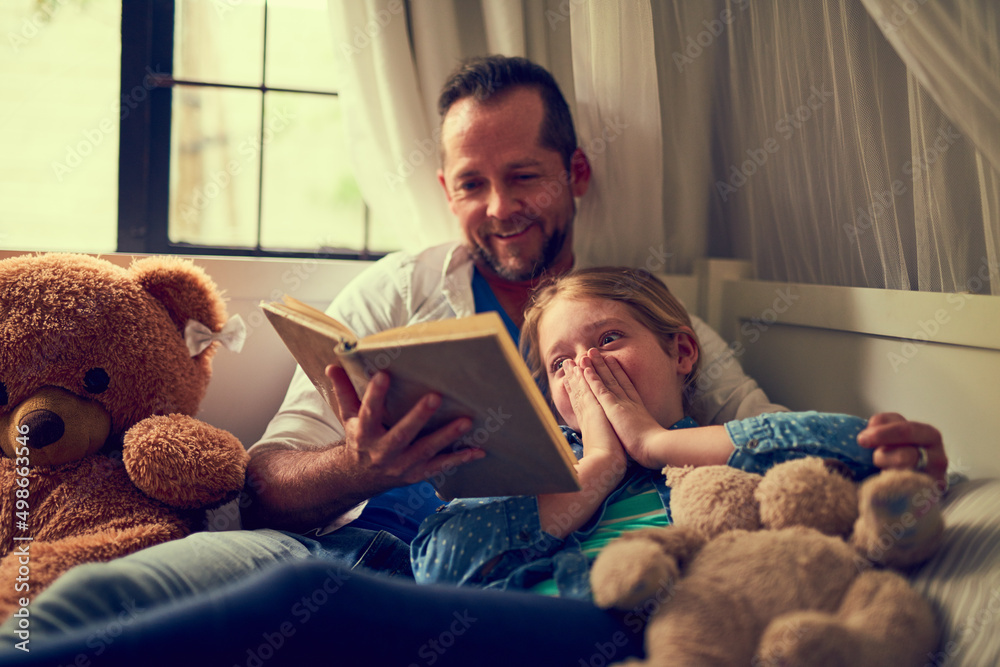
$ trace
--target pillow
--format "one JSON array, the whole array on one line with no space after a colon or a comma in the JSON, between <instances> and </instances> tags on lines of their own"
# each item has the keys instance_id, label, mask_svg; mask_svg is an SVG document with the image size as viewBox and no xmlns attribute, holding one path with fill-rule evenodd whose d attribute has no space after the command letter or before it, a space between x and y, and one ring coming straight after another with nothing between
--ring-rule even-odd
<instances>
[{"instance_id":1,"label":"pillow","mask_svg":"<svg viewBox=\"0 0 1000 667\"><path fill-rule=\"evenodd\" d=\"M943 633L937 652L926 657L928 667L1000 665L1000 573L1000 479L965 479L953 485L943 499L942 510L946 527L943 545L933 558L909 573L910 582L935 608Z\"/></svg>"}]
</instances>

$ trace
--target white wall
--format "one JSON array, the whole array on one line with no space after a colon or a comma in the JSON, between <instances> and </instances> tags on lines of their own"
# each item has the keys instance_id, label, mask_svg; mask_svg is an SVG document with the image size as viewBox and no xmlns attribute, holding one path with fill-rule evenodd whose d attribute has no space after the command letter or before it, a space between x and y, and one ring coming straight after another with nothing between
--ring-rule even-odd
<instances>
[{"instance_id":1,"label":"white wall","mask_svg":"<svg viewBox=\"0 0 1000 667\"><path fill-rule=\"evenodd\" d=\"M207 271L225 292L230 315L241 314L250 332L242 353L234 354L223 348L218 351L213 360L214 374L199 417L214 425L231 431L248 447L258 439L280 404L295 367L294 360L258 307L261 300L274 301L287 294L324 311L336 294L370 262L342 260L194 258L195 262Z\"/></svg>"}]
</instances>

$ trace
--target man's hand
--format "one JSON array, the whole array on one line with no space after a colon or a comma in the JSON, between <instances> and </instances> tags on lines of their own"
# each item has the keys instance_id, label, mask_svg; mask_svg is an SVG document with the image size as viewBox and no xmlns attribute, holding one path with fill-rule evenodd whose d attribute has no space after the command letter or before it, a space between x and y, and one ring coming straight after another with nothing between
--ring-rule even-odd
<instances>
[{"instance_id":1,"label":"man's hand","mask_svg":"<svg viewBox=\"0 0 1000 667\"><path fill-rule=\"evenodd\" d=\"M926 465L922 471L938 481L943 482L947 473L948 461L941 434L936 428L927 424L909 421L897 413L880 413L871 417L866 428L858 434L858 444L864 447L874 449L873 460L876 466L883 469L917 469L921 458L920 448L926 453Z\"/></svg>"},{"instance_id":2,"label":"man's hand","mask_svg":"<svg viewBox=\"0 0 1000 667\"><path fill-rule=\"evenodd\" d=\"M427 394L394 425L386 427L385 399L390 380L387 374L380 372L374 375L360 400L344 369L330 365L325 371L333 384L334 402L331 406L340 417L345 429L346 462L351 469L350 473L370 485L371 495L393 488L419 482L464 463L484 457L486 452L478 448L467 448L453 452L441 453L470 429L472 423L469 418L459 418L418 439L417 435L440 405L442 399L436 394Z\"/></svg>"}]
</instances>

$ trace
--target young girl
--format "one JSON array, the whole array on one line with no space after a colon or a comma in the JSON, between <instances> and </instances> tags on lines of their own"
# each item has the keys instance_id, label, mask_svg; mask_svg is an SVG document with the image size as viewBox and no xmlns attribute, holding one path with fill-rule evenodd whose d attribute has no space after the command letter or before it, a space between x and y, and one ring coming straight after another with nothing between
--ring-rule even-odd
<instances>
[{"instance_id":1,"label":"young girl","mask_svg":"<svg viewBox=\"0 0 1000 667\"><path fill-rule=\"evenodd\" d=\"M505 589L523 589L575 598L589 599L589 567L601 547L624 531L669 524L669 494L661 471L664 466L726 464L760 474L780 461L814 454L844 462L859 479L876 472L871 451L858 445L857 436L867 421L852 416L814 413L780 413L758 416L718 426L699 427L684 411L698 367L699 347L686 310L657 278L628 269L603 268L577 271L540 288L527 312L521 335L522 350L536 379L546 392L578 457L579 492L525 497L456 500L425 520L410 550L417 583L447 582Z\"/></svg>"}]
</instances>

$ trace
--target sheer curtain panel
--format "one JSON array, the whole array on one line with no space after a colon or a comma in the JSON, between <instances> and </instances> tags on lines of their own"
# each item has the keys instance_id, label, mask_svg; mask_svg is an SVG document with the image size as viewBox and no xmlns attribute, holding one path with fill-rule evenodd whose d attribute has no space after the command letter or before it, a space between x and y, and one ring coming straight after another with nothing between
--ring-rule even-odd
<instances>
[{"instance_id":1,"label":"sheer curtain panel","mask_svg":"<svg viewBox=\"0 0 1000 667\"><path fill-rule=\"evenodd\" d=\"M991 3L980 1L838 0L804 3L757 0L725 3L734 16L725 35L726 64L716 72L719 83L714 110L713 224L725 230L734 256L751 259L759 278L867 287L1000 293L998 274L997 170L993 160L1000 129L997 119L997 8Z\"/></svg>"}]
</instances>

